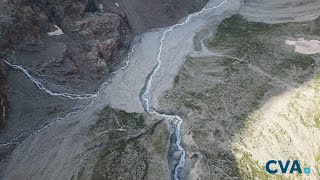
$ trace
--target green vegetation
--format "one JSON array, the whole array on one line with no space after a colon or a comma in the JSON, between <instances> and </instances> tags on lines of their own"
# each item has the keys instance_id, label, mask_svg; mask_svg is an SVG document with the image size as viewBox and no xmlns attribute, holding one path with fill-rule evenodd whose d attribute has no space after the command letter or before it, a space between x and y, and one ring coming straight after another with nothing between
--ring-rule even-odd
<instances>
[{"instance_id":1,"label":"green vegetation","mask_svg":"<svg viewBox=\"0 0 320 180\"><path fill-rule=\"evenodd\" d=\"M154 147L155 152L160 155L162 155L166 154L167 150L167 145L169 137L170 132L167 129L166 125L162 125L162 127L158 128L157 131L154 132L154 136L157 138L152 142L152 147Z\"/></svg>"},{"instance_id":2,"label":"green vegetation","mask_svg":"<svg viewBox=\"0 0 320 180\"><path fill-rule=\"evenodd\" d=\"M302 70L306 70L310 67L314 67L315 60L309 56L307 55L299 54L295 54L294 56L290 58L284 59L283 60L279 66L281 68L289 68L293 65L302 69Z\"/></svg>"},{"instance_id":3,"label":"green vegetation","mask_svg":"<svg viewBox=\"0 0 320 180\"><path fill-rule=\"evenodd\" d=\"M195 141L200 142L198 141L202 142L206 142L207 136L208 138L208 133L203 131L195 130L193 131L194 139Z\"/></svg>"},{"instance_id":4,"label":"green vegetation","mask_svg":"<svg viewBox=\"0 0 320 180\"><path fill-rule=\"evenodd\" d=\"M85 169L84 168L80 168L82 169L78 172L77 177L78 180L83 180L84 179L83 175L84 176Z\"/></svg>"},{"instance_id":5,"label":"green vegetation","mask_svg":"<svg viewBox=\"0 0 320 180\"><path fill-rule=\"evenodd\" d=\"M180 76L178 74L174 79L174 84L178 84L180 79Z\"/></svg>"},{"instance_id":6,"label":"green vegetation","mask_svg":"<svg viewBox=\"0 0 320 180\"><path fill-rule=\"evenodd\" d=\"M290 70L294 68L298 68L307 73L305 73L299 74L297 81L300 83L303 83L306 79L310 78L311 73L312 73L315 66L315 60L311 57L307 55L297 54L296 54L289 58L285 58L281 59L280 60L281 63L277 64L277 66L273 67L271 71L270 72L275 75L280 76L291 73Z\"/></svg>"},{"instance_id":7,"label":"green vegetation","mask_svg":"<svg viewBox=\"0 0 320 180\"><path fill-rule=\"evenodd\" d=\"M292 75L293 71L298 74L294 80L301 83L310 77L314 71L315 61L310 55L302 55L289 50L288 46L285 46L285 42L286 38L298 38L296 34L308 32L310 36L314 34L314 24L320 20L318 19L312 22L300 23L272 24L272 25L256 22L249 22L239 15L235 15L225 20L219 25L217 33L208 44L209 47L217 50L226 51L231 55L236 57L245 59L246 61L259 67L268 73L274 75L274 76L285 77ZM302 72L296 72L295 69L300 69Z\"/></svg>"},{"instance_id":8,"label":"green vegetation","mask_svg":"<svg viewBox=\"0 0 320 180\"><path fill-rule=\"evenodd\" d=\"M316 156L316 158L315 156L316 162L320 162L320 151Z\"/></svg>"},{"instance_id":9,"label":"green vegetation","mask_svg":"<svg viewBox=\"0 0 320 180\"><path fill-rule=\"evenodd\" d=\"M320 36L320 17L319 17L313 21L309 22L312 24L309 28L309 30L311 34L311 35Z\"/></svg>"},{"instance_id":10,"label":"green vegetation","mask_svg":"<svg viewBox=\"0 0 320 180\"><path fill-rule=\"evenodd\" d=\"M150 159L155 158L163 158L167 152L168 133L165 125L161 125L161 121L151 125L147 125L143 115L136 113L130 113L107 106L102 110L96 114L98 118L95 124L89 127L89 137L91 137L86 146L92 154L89 154L90 158L87 167L86 166L71 178L80 180L85 179L99 180L110 179L145 179L147 175L149 168ZM144 128L145 133L141 133Z\"/></svg>"},{"instance_id":11,"label":"green vegetation","mask_svg":"<svg viewBox=\"0 0 320 180\"><path fill-rule=\"evenodd\" d=\"M133 178L129 176L131 173L136 175L138 179L144 177L146 172L148 169L148 163L146 160L147 156L146 155L146 151L142 144L138 140L134 140L129 142L119 142L119 144L114 147L111 147L105 150L98 154L97 161L94 166L93 171L91 177L92 180L102 180L108 178L112 179L116 179L121 177Z\"/></svg>"},{"instance_id":12,"label":"green vegetation","mask_svg":"<svg viewBox=\"0 0 320 180\"><path fill-rule=\"evenodd\" d=\"M127 144L126 142L120 142L115 148L114 150L118 152L120 154L121 154L126 150Z\"/></svg>"},{"instance_id":13,"label":"green vegetation","mask_svg":"<svg viewBox=\"0 0 320 180\"><path fill-rule=\"evenodd\" d=\"M250 153L237 152L243 156L239 160L220 156L211 151L219 151L219 149L212 150L212 145L206 142L216 143L214 147L220 143L225 144L235 135L244 131L250 135L252 126L261 118L256 110L271 97L276 96L287 90L281 83L287 83L293 86L306 82L313 78L315 72L318 68L317 55L304 55L294 52L294 48L285 44L286 40L310 36L320 33L320 27L313 27L320 21L320 17L314 21L301 23L269 24L249 22L239 15L234 15L220 24L214 37L206 45L216 53L227 55L223 57L187 57L186 62L175 79L173 90L168 92L166 101L169 99L173 106L176 106L176 110L188 113L193 111L195 118L190 120L190 129L194 134L194 139L200 148L201 153L212 162L216 159L231 160L237 163L237 168L233 168L239 178L244 179L281 179L280 176L271 176L266 173L263 166L254 161ZM291 103L289 112L294 112L302 123L307 127L310 118L300 114L304 112L298 103ZM283 128L270 133L276 135L275 139L282 141L290 141L290 136ZM315 79L315 89L320 93L320 74ZM286 122L289 118L289 114L278 114ZM320 113L314 120L317 126L320 127ZM258 147L260 142L252 138L252 145ZM305 97L301 92L295 96L300 100ZM208 132L213 132L213 140L208 140ZM194 41L199 40L195 37Z\"/></svg>"},{"instance_id":14,"label":"green vegetation","mask_svg":"<svg viewBox=\"0 0 320 180\"><path fill-rule=\"evenodd\" d=\"M249 52L254 55L255 54L260 54L265 52L270 48L266 46L261 38L261 35L269 33L275 30L277 25L270 25L262 23L249 22L244 19L239 15L235 15L225 20L219 25L218 30L213 40L209 44L210 47L215 47L222 50L229 49L233 49L237 57L242 57Z\"/></svg>"},{"instance_id":15,"label":"green vegetation","mask_svg":"<svg viewBox=\"0 0 320 180\"><path fill-rule=\"evenodd\" d=\"M102 148L96 154L96 158L97 160L94 165L91 179L95 180L106 179L107 177L111 179L116 179L124 174L129 175L124 171L133 172L139 171L143 177L143 172L145 172L147 167L146 162L146 150L138 138L136 139L127 139L128 135L133 134L137 134L141 129L146 128L145 119L141 114L135 113L131 113L121 110L114 109L108 106L96 114L98 118L95 124L89 128L89 133L93 139L89 143L97 144L102 144L96 147ZM84 179L83 173L81 170L76 177L79 179ZM136 163L142 163L141 167L138 168L139 164ZM132 158L138 161L131 161ZM88 149L93 147L88 145ZM141 176L138 173L137 176Z\"/></svg>"},{"instance_id":16,"label":"green vegetation","mask_svg":"<svg viewBox=\"0 0 320 180\"><path fill-rule=\"evenodd\" d=\"M320 129L320 113L318 113L320 112L316 113L314 117L314 121L316 125L316 127Z\"/></svg>"},{"instance_id":17,"label":"green vegetation","mask_svg":"<svg viewBox=\"0 0 320 180\"><path fill-rule=\"evenodd\" d=\"M302 116L303 115L299 115L300 119L299 117L301 123L306 127L310 127L310 126L305 120Z\"/></svg>"},{"instance_id":18,"label":"green vegetation","mask_svg":"<svg viewBox=\"0 0 320 180\"><path fill-rule=\"evenodd\" d=\"M271 175L266 172L265 167L261 166L259 166L258 162L253 160L252 156L250 153L244 152L243 154L242 152L242 157L238 160L237 161L237 165L240 172L242 178L245 179L262 179L260 180L269 179L282 179L281 176L277 175Z\"/></svg>"},{"instance_id":19,"label":"green vegetation","mask_svg":"<svg viewBox=\"0 0 320 180\"><path fill-rule=\"evenodd\" d=\"M98 119L96 124L91 127L92 130L99 128L104 127L108 129L122 128L123 129L140 129L146 127L145 121L144 117L140 114L136 113L129 113L125 111L121 110L116 110L108 106L107 107L102 110L102 111L98 113Z\"/></svg>"},{"instance_id":20,"label":"green vegetation","mask_svg":"<svg viewBox=\"0 0 320 180\"><path fill-rule=\"evenodd\" d=\"M151 157L162 157L166 154L167 148L168 133L165 128L164 124L162 128L153 129L145 136L138 138L126 140L121 140L110 144L97 153L96 157L97 161L94 165L93 170L91 177L92 180L115 179L119 179L120 176L124 179L145 179L148 172L149 166L149 161ZM150 150L148 147L151 143L154 150Z\"/></svg>"},{"instance_id":21,"label":"green vegetation","mask_svg":"<svg viewBox=\"0 0 320 180\"><path fill-rule=\"evenodd\" d=\"M320 93L320 74L317 74L314 79L315 79L314 88L316 92Z\"/></svg>"}]
</instances>

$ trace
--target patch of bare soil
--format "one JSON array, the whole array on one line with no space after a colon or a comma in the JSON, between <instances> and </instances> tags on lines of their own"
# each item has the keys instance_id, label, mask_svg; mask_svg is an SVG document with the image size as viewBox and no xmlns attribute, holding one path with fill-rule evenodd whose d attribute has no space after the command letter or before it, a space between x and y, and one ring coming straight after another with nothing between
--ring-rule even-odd
<instances>
[{"instance_id":1,"label":"patch of bare soil","mask_svg":"<svg viewBox=\"0 0 320 180\"><path fill-rule=\"evenodd\" d=\"M295 52L297 52L303 54L315 54L320 53L320 41L316 40L305 40L304 38L300 38L296 41L292 40L287 40L284 42L288 45L294 46L295 48Z\"/></svg>"}]
</instances>

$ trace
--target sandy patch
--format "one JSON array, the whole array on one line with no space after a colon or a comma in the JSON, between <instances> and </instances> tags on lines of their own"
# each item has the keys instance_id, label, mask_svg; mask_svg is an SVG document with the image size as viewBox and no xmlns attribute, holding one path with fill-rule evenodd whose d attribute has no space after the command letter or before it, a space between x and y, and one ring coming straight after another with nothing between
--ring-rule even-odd
<instances>
[{"instance_id":1,"label":"sandy patch","mask_svg":"<svg viewBox=\"0 0 320 180\"><path fill-rule=\"evenodd\" d=\"M306 54L310 55L311 54L315 54L320 53L320 41L316 40L306 40L303 38L299 38L298 41L295 41L287 40L284 42L288 45L295 46L295 52L301 53L302 54Z\"/></svg>"}]
</instances>

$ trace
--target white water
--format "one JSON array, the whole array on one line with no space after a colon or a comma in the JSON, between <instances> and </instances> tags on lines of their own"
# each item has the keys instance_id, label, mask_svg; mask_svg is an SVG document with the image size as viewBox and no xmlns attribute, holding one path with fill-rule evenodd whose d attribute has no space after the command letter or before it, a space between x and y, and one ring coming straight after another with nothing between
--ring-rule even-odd
<instances>
[{"instance_id":1,"label":"white water","mask_svg":"<svg viewBox=\"0 0 320 180\"><path fill-rule=\"evenodd\" d=\"M159 50L157 56L157 64L150 74L149 79L146 80L146 88L142 91L143 93L141 97L142 103L144 107L147 112L156 116L164 118L171 122L173 122L175 130L174 132L176 137L176 141L175 143L178 149L181 153L181 156L179 162L175 168L173 176L175 180L180 179L179 174L180 170L184 167L185 163L185 157L186 153L181 144L181 125L183 121L179 116L175 115L160 114L156 111L150 107L149 100L146 96L148 95L151 87L154 76L162 65L161 62L162 49L164 45L164 41L166 40L167 35L177 27L182 26L186 24L194 17L206 12L209 12L219 7L224 4L228 0L225 0L218 5L210 8L205 8L198 12L190 15L181 23L176 24L165 29L161 37ZM59 93L53 92L45 87L42 83L33 78L27 70L22 67L17 65L10 64L6 63L12 67L20 70L25 73L28 78L40 89L43 90L49 94L55 96L60 96L72 99L92 99L98 96L100 90L102 86L109 84L109 79L101 85L97 93L93 94L79 94ZM131 58L135 51L135 47L138 45L138 41L131 49L132 50L128 53L128 57L125 66L110 74L110 78L111 77L120 71L127 68L130 62ZM77 110L70 114L68 114L64 117L56 119L58 121L66 117L77 113L82 110ZM51 125L56 121L55 121L45 126L40 130L33 132L36 133L40 132Z\"/></svg>"},{"instance_id":2,"label":"white water","mask_svg":"<svg viewBox=\"0 0 320 180\"><path fill-rule=\"evenodd\" d=\"M98 96L101 88L106 85L109 84L110 79L116 74L120 71L121 71L127 68L138 44L139 44L139 40L141 36L137 36L133 42L135 42L131 49L128 53L125 63L125 65L110 74L105 82L100 85L97 92L93 94L81 94L65 93L61 93L53 92L53 91L49 89L43 84L29 73L25 68L19 65L13 64L3 59L1 60L9 66L15 69L21 70L40 90L42 90L48 94L54 96L59 96L71 99L90 99L94 98Z\"/></svg>"},{"instance_id":3,"label":"white water","mask_svg":"<svg viewBox=\"0 0 320 180\"><path fill-rule=\"evenodd\" d=\"M106 81L102 84L100 86L95 94L81 94L83 95L76 94L62 93L58 93L54 92L47 88L39 81L32 76L30 74L26 69L21 66L12 64L9 62L5 60L2 61L6 63L6 64L15 69L21 70L40 90L42 90L50 95L55 96L60 96L71 99L91 99L91 101L88 105L83 108L70 112L62 116L57 118L53 121L47 124L43 127L37 130L29 131L24 132L19 135L10 141L5 143L0 143L0 147L5 147L13 144L20 141L21 139L22 138L28 134L34 135L39 133L45 129L46 129L55 123L64 119L72 115L79 113L79 112L88 108L94 103L94 98L96 98L99 94L103 86L104 86L108 85L113 76L119 72L127 68L128 67L137 46L138 46L140 39L141 36L137 36L133 41L133 45L128 53L125 63L125 65L110 74ZM24 140L29 137L29 136L24 139L22 140Z\"/></svg>"},{"instance_id":4,"label":"white water","mask_svg":"<svg viewBox=\"0 0 320 180\"><path fill-rule=\"evenodd\" d=\"M149 93L152 83L153 78L156 73L161 66L161 58L162 50L166 36L169 33L174 30L174 28L185 25L189 22L191 18L195 17L201 14L215 9L218 8L228 1L226 0L222 1L219 5L208 8L203 8L201 11L188 15L186 19L181 23L176 24L171 26L164 31L160 40L160 44L159 51L157 55L157 63L156 68L152 71L150 76L146 84L147 84L141 97L143 102L142 103L144 106L145 110L149 113L166 119L169 121L173 122L175 126L175 131L176 141L176 145L181 153L181 155L180 160L178 164L175 168L173 177L175 180L179 180L179 170L180 170L184 167L185 161L185 149L182 147L181 142L181 125L183 121L180 116L174 115L161 114L156 111L152 109L150 111L150 108L149 99L146 97Z\"/></svg>"},{"instance_id":5,"label":"white water","mask_svg":"<svg viewBox=\"0 0 320 180\"><path fill-rule=\"evenodd\" d=\"M0 144L0 147L4 147L15 144L16 143L22 140L22 141L28 138L29 136L27 135L35 135L41 132L49 127L55 123L64 119L67 117L71 116L80 112L81 111L86 109L90 107L93 102L93 98L92 100L88 105L83 108L70 112L62 116L57 118L53 121L47 124L41 128L37 130L26 131L16 137L10 141L9 142ZM24 136L28 136L26 137L24 138ZM22 139L23 137L24 139Z\"/></svg>"},{"instance_id":6,"label":"white water","mask_svg":"<svg viewBox=\"0 0 320 180\"><path fill-rule=\"evenodd\" d=\"M60 96L71 99L89 99L97 96L97 94L80 94L64 93L60 93L54 92L49 89L38 80L35 78L24 68L22 66L13 64L5 60L2 61L6 63L6 64L15 69L21 70L39 89L44 91L50 95L55 96Z\"/></svg>"}]
</instances>

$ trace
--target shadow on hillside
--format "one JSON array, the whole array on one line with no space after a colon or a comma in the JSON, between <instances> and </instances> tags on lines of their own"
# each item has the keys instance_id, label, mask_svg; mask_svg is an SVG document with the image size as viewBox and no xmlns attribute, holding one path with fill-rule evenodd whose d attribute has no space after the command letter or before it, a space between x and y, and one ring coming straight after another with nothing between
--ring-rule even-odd
<instances>
[{"instance_id":1,"label":"shadow on hillside","mask_svg":"<svg viewBox=\"0 0 320 180\"><path fill-rule=\"evenodd\" d=\"M205 165L203 174L207 174L207 178L227 179L236 177L241 179L268 178L269 176L261 164L258 165L249 152L238 152L242 156L236 158L234 152L239 150L231 149L228 144L232 140L241 140L241 134L247 131L248 123L254 123L253 114L272 98L296 88L317 77L319 66L319 55L306 55L295 53L294 47L284 44L287 39L296 40L301 37L316 39L320 39L320 18L310 22L277 24L272 25L260 23L248 22L239 15L235 15L221 22L214 37L206 40L206 44L213 52L225 55L220 57L200 58L188 57L187 61L176 77L174 88L165 96L164 104L170 104L164 109L180 113L188 127L188 135L192 136L198 147L186 147L190 151L199 151L204 157L201 162ZM187 161L195 163L199 155L195 155Z\"/></svg>"}]
</instances>

